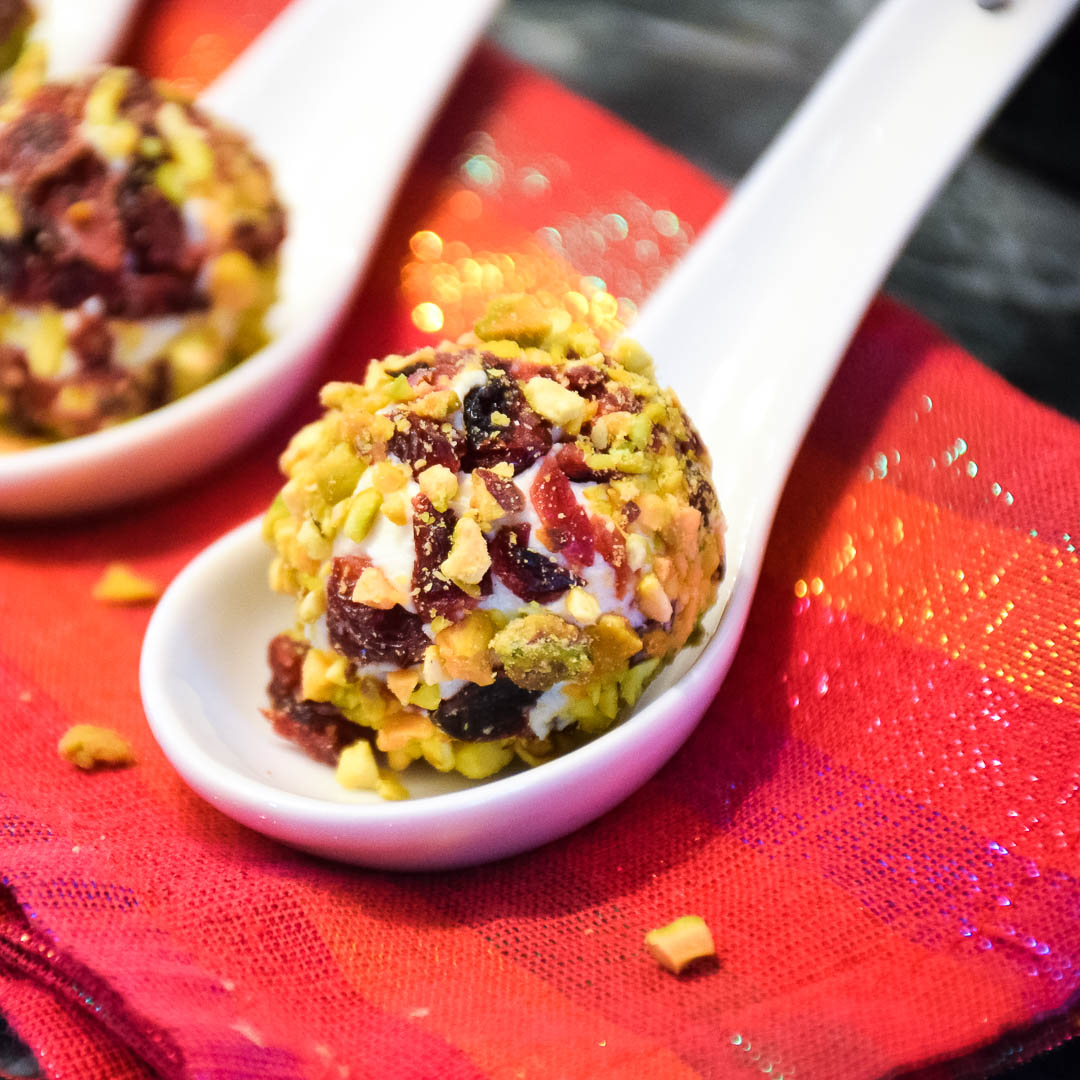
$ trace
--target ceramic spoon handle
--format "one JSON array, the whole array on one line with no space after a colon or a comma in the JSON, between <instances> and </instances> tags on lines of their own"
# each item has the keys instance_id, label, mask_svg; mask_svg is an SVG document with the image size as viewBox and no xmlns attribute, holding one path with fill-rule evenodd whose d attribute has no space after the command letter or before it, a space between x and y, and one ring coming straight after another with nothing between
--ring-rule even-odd
<instances>
[{"instance_id":1,"label":"ceramic spoon handle","mask_svg":"<svg viewBox=\"0 0 1080 1080\"><path fill-rule=\"evenodd\" d=\"M307 231L311 245L292 234L287 241L286 291L318 310L323 307L324 284L303 269L330 260L341 267L339 278L351 282L357 274L355 251L367 249L419 137L472 45L498 6L498 0L293 0L285 10L200 98L200 102L244 131L274 168L281 189L304 201L304 214L319 216L320 228Z\"/></svg>"},{"instance_id":2,"label":"ceramic spoon handle","mask_svg":"<svg viewBox=\"0 0 1080 1080\"><path fill-rule=\"evenodd\" d=\"M661 379L669 380L687 404L712 451L722 503L735 507L750 499L753 524L763 532L770 520L788 467L859 318L925 208L1009 90L1075 8L1076 0L1010 0L992 5L971 0L884 0L867 20L683 262L649 302L632 333L654 352Z\"/></svg>"}]
</instances>

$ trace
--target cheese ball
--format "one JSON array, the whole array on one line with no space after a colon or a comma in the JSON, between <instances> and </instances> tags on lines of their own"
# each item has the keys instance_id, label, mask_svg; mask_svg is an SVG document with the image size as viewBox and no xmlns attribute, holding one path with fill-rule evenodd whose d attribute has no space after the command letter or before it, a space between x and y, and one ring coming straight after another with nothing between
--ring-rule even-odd
<instances>
[{"instance_id":1,"label":"cheese ball","mask_svg":"<svg viewBox=\"0 0 1080 1080\"><path fill-rule=\"evenodd\" d=\"M265 342L264 315L274 299L278 250L284 236L285 214L275 194L268 169L238 134L214 122L179 92L124 68L108 68L71 83L37 84L19 61L0 115L0 422L11 433L56 439L85 434L147 412L202 385L260 347Z\"/></svg>"},{"instance_id":2,"label":"cheese ball","mask_svg":"<svg viewBox=\"0 0 1080 1080\"><path fill-rule=\"evenodd\" d=\"M497 301L473 332L458 341L371 363L363 384L331 383L322 390L323 417L296 433L280 462L288 479L264 520L265 535L277 551L270 570L271 587L296 597L296 623L270 643L269 717L277 731L318 759L333 765L346 748L366 740L386 756L362 772L377 789L416 759L475 778L491 776L518 758L535 765L607 729L639 696L662 663L685 645L714 596L723 572L723 521L711 483L708 454L672 392L656 386L648 356L629 340L604 353L592 332L526 296Z\"/></svg>"}]
</instances>

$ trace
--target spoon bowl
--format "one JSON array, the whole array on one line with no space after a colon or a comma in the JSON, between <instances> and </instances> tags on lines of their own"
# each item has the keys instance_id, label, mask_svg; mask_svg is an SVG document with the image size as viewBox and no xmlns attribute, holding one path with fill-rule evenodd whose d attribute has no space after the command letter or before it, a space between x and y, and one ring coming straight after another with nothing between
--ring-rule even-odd
<instances>
[{"instance_id":1,"label":"spoon bowl","mask_svg":"<svg viewBox=\"0 0 1080 1080\"><path fill-rule=\"evenodd\" d=\"M267 642L293 618L292 601L266 588L267 550L256 519L225 535L188 565L160 601L147 632L139 674L144 706L158 744L188 784L216 807L247 826L302 849L331 858L389 869L431 870L481 863L527 850L569 832L603 813L656 771L689 735L699 716L698 702L712 700L732 653L713 637L713 662L697 663L660 702L654 690L631 718L597 740L543 766L480 782L414 764L405 777L411 799L386 803L370 792L347 791L336 783L331 769L308 758L293 744L276 735L258 709L265 699ZM669 711L677 703L675 722L664 722L657 710ZM724 623L740 617L730 605ZM740 599L744 614L750 595Z\"/></svg>"},{"instance_id":2,"label":"spoon bowl","mask_svg":"<svg viewBox=\"0 0 1080 1080\"><path fill-rule=\"evenodd\" d=\"M274 171L277 186L289 214L288 234L282 251L278 301L268 316L271 343L235 368L187 396L129 422L88 435L0 456L0 517L25 518L97 509L159 491L211 466L265 428L285 409L320 357L355 288L408 159L467 52L496 7L497 0L401 0L393 4L358 4L348 0L296 0L199 100L212 113L243 131ZM407 63L409 79L394 77Z\"/></svg>"},{"instance_id":3,"label":"spoon bowl","mask_svg":"<svg viewBox=\"0 0 1080 1080\"><path fill-rule=\"evenodd\" d=\"M144 703L155 737L187 782L220 809L254 829L321 855L386 869L437 869L483 862L520 852L566 834L612 807L652 775L688 737L716 693L733 659L749 609L772 517L791 461L855 324L907 234L996 104L1076 4L1074 0L1031 0L990 12L974 2L942 5L939 0L884 0L686 260L648 305L634 334L654 353L658 371L680 391L714 459L714 482L727 519L726 576L716 603L704 619L702 643L679 654L657 677L630 718L576 751L536 768L478 783L433 773L405 778L415 798L394 804L339 789L332 773L277 736L257 711L265 696L267 643L293 616L292 602L271 593L265 582L270 555L251 521L211 546L180 574L162 599L147 630L140 675Z\"/></svg>"}]
</instances>

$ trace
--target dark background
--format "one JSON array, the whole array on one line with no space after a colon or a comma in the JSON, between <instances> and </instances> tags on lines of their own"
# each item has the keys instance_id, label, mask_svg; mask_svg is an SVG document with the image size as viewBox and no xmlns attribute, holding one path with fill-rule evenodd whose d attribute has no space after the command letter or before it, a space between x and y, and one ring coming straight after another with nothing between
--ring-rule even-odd
<instances>
[{"instance_id":1,"label":"dark background","mask_svg":"<svg viewBox=\"0 0 1080 1080\"><path fill-rule=\"evenodd\" d=\"M1010 102L931 208L888 279L885 289L935 322L973 354L1031 395L1080 419L1080 19L1074 21ZM604 106L730 184L744 173L862 17L874 6L873 0L510 0L490 32L498 44ZM1080 1039L1000 1074L1012 1080L1072 1080L1080 1075ZM33 1076L37 1071L0 1019L0 1075ZM1022 1048L1022 1034L1010 1046Z\"/></svg>"}]
</instances>

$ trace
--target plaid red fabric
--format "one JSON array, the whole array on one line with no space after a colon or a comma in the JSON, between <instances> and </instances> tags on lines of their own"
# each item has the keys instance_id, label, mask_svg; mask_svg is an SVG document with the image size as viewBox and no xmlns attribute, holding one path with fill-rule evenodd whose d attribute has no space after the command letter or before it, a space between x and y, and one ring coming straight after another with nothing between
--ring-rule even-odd
<instances>
[{"instance_id":1,"label":"plaid red fabric","mask_svg":"<svg viewBox=\"0 0 1080 1080\"><path fill-rule=\"evenodd\" d=\"M539 851L475 870L410 876L341 867L297 853L238 826L189 793L155 746L141 712L135 672L147 611L101 607L89 593L107 562L121 558L164 584L204 545L269 502L277 483L275 458L292 429L315 413L310 390L284 424L213 474L147 504L81 520L4 528L0 534L0 699L5 735L0 777L0 1005L52 1078L602 1078L954 1076L976 1073L1070 1036L1080 962L1080 799L1080 568L1072 538L1080 489L1080 430L1007 387L912 314L884 300L871 309L790 477L743 644L726 684L687 747L648 785L601 821ZM684 162L531 72L483 49L471 62L405 187L355 311L333 346L319 378L357 376L367 357L458 332L492 291L529 287L596 319L627 318L718 205L722 193ZM205 82L282 6L281 0L162 0L135 30L130 58L152 72ZM678 978L660 969L643 950L643 933L689 911L706 917L719 957ZM137 766L83 775L57 757L56 740L74 722L112 726L134 743Z\"/></svg>"}]
</instances>

